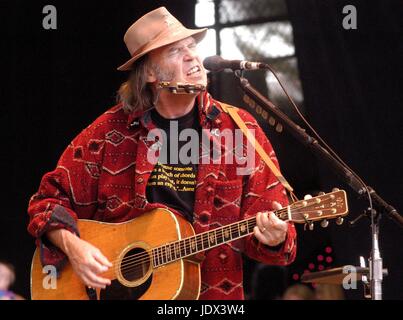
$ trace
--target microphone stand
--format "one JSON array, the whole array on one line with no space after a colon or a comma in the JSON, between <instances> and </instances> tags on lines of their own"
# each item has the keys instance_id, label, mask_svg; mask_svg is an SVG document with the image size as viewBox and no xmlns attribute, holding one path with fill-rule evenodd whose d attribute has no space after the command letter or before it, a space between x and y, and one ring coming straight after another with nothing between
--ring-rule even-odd
<instances>
[{"instance_id":1,"label":"microphone stand","mask_svg":"<svg viewBox=\"0 0 403 320\"><path fill-rule=\"evenodd\" d=\"M382 260L379 248L379 228L380 212L384 213L396 223L403 228L403 217L390 205L385 201L370 187L363 183L347 168L324 148L319 143L316 139L306 133L306 130L297 125L291 120L277 107L254 88L247 79L243 77L241 72L235 72L236 77L239 79L239 84L244 93L277 119L289 133L304 145L308 147L315 155L324 160L333 167L335 171L342 179L345 182L361 197L367 194L369 200L370 206L363 215L361 215L350 224L353 224L365 215L369 216L371 220L371 229L372 245L370 263L370 280L371 296L372 300L382 300L382 287L383 271Z\"/></svg>"}]
</instances>

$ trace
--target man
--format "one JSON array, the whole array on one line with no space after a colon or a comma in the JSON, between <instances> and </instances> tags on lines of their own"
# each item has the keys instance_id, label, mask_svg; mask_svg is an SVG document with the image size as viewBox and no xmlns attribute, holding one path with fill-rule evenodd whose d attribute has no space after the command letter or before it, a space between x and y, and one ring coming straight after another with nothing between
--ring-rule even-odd
<instances>
[{"instance_id":1,"label":"man","mask_svg":"<svg viewBox=\"0 0 403 320\"><path fill-rule=\"evenodd\" d=\"M258 159L250 174L239 174L238 163L186 162L180 149L187 142L194 145L194 141L175 141L173 130L194 130L202 135L218 129L235 131L236 125L223 110L220 103L216 101L203 89L207 84L206 72L196 51L196 45L205 35L206 29L192 30L186 28L162 6L145 15L134 23L125 34L124 39L132 58L117 69L130 71L129 80L120 87L119 94L120 103L106 112L74 139L60 159L57 168L43 177L39 190L31 199L29 206L30 222L28 230L37 239L42 251L42 264L54 264L60 271L67 259L85 285L95 288L104 288L111 284L110 280L100 275L112 267L112 263L102 254L102 250L79 238L76 223L77 218L113 222L127 221L155 208L167 208L192 222L196 233L205 231L256 215L257 226L253 234L243 240L219 246L206 252L201 267L201 299L243 299L241 252L262 262L284 265L293 261L296 250L295 242L296 234L292 223L284 222L268 211L278 209L287 204L286 192L273 174L254 152L246 156ZM255 133L256 138L276 163L275 155L270 144L254 119L246 111L238 111L241 117ZM185 94L177 94L172 90L162 89L164 82L188 84L201 90L186 90ZM157 130L166 132L161 141L150 141L150 132ZM190 158L199 160L206 156L205 148L200 147L201 153L196 156L191 153ZM185 179L176 180L172 178L175 172L186 173ZM149 155L157 149L157 162Z\"/></svg>"}]
</instances>

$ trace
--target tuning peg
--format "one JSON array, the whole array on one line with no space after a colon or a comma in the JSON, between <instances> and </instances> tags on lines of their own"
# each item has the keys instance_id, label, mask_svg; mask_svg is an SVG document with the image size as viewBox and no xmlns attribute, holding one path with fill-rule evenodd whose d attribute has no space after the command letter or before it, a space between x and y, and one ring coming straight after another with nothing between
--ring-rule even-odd
<instances>
[{"instance_id":1,"label":"tuning peg","mask_svg":"<svg viewBox=\"0 0 403 320\"><path fill-rule=\"evenodd\" d=\"M339 225L343 224L344 220L344 218L340 217L339 216L336 220L336 224Z\"/></svg>"},{"instance_id":2,"label":"tuning peg","mask_svg":"<svg viewBox=\"0 0 403 320\"><path fill-rule=\"evenodd\" d=\"M320 196L326 195L325 194L325 192L322 191L317 194Z\"/></svg>"},{"instance_id":3,"label":"tuning peg","mask_svg":"<svg viewBox=\"0 0 403 320\"><path fill-rule=\"evenodd\" d=\"M314 223L312 222L306 222L304 225L304 230L305 232L308 227L311 232L314 228Z\"/></svg>"},{"instance_id":4,"label":"tuning peg","mask_svg":"<svg viewBox=\"0 0 403 320\"><path fill-rule=\"evenodd\" d=\"M279 122L276 126L275 130L280 133L283 131L283 127Z\"/></svg>"},{"instance_id":5,"label":"tuning peg","mask_svg":"<svg viewBox=\"0 0 403 320\"><path fill-rule=\"evenodd\" d=\"M337 188L333 188L332 191L335 192L339 191L341 189Z\"/></svg>"},{"instance_id":6,"label":"tuning peg","mask_svg":"<svg viewBox=\"0 0 403 320\"><path fill-rule=\"evenodd\" d=\"M329 224L328 220L325 219L321 221L321 226L322 228L326 228Z\"/></svg>"},{"instance_id":7,"label":"tuning peg","mask_svg":"<svg viewBox=\"0 0 403 320\"><path fill-rule=\"evenodd\" d=\"M307 200L312 199L312 195L308 194L307 193L304 197L304 200Z\"/></svg>"}]
</instances>

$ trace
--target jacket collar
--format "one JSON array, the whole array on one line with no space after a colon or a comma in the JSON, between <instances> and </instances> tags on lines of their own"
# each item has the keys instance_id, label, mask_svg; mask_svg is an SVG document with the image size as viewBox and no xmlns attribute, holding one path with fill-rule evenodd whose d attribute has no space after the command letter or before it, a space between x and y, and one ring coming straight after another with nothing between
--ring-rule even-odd
<instances>
[{"instance_id":1,"label":"jacket collar","mask_svg":"<svg viewBox=\"0 0 403 320\"><path fill-rule=\"evenodd\" d=\"M202 91L196 98L196 102L199 110L199 117L202 127L206 126L207 122L212 122L219 118L221 112L222 112L220 108L218 108L210 94L206 91ZM132 113L128 116L127 127L130 128L134 128L140 125L146 128L151 129L155 127L152 123L151 118L150 109L145 111L141 110Z\"/></svg>"}]
</instances>

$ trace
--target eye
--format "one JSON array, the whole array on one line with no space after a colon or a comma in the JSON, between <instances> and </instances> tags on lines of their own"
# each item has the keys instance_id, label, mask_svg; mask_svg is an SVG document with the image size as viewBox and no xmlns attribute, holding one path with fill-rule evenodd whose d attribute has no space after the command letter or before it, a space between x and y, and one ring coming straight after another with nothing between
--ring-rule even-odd
<instances>
[{"instance_id":1,"label":"eye","mask_svg":"<svg viewBox=\"0 0 403 320\"><path fill-rule=\"evenodd\" d=\"M169 50L169 55L174 55L179 53L181 49L182 48L176 47L174 47Z\"/></svg>"}]
</instances>

